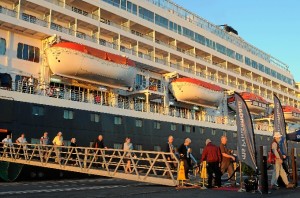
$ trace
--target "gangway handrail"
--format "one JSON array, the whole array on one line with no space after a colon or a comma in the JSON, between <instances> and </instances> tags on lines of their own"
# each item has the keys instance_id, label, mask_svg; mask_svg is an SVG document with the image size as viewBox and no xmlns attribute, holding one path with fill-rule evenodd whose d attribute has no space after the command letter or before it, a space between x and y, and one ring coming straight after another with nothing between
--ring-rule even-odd
<instances>
[{"instance_id":1,"label":"gangway handrail","mask_svg":"<svg viewBox=\"0 0 300 198\"><path fill-rule=\"evenodd\" d=\"M121 149L113 149L109 148L105 149L86 147L58 146L54 145L30 144L7 143L0 143L0 161L3 161L22 164L69 171L78 172L86 174L90 174L143 182L172 186L176 186L177 182L176 177L179 165L179 161L176 157L174 153L170 153L157 151L149 151L135 150L125 151ZM133 170L129 173L124 172L128 159L130 162L130 168ZM170 156L171 160L167 160Z\"/></svg>"}]
</instances>

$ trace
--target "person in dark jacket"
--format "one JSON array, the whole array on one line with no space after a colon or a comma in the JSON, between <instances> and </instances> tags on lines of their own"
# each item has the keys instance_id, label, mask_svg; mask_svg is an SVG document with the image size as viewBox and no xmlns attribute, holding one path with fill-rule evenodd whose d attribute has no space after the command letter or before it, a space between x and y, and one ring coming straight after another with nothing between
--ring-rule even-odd
<instances>
[{"instance_id":1,"label":"person in dark jacket","mask_svg":"<svg viewBox=\"0 0 300 198\"><path fill-rule=\"evenodd\" d=\"M71 152L72 152L70 157L70 161L72 165L73 165L77 164L77 160L75 159L77 159L77 155L76 150L71 148ZM70 142L71 142L70 145L72 147L77 147L76 138L72 138Z\"/></svg>"},{"instance_id":2,"label":"person in dark jacket","mask_svg":"<svg viewBox=\"0 0 300 198\"><path fill-rule=\"evenodd\" d=\"M166 155L168 161L175 161L175 156L174 158L175 153L175 149L173 143L174 139L173 136L170 135L168 138L168 142L166 144L165 148L165 152L170 153L174 153L174 155ZM171 162L168 164L170 165L172 169L175 169L176 168L176 164Z\"/></svg>"},{"instance_id":3,"label":"person in dark jacket","mask_svg":"<svg viewBox=\"0 0 300 198\"><path fill-rule=\"evenodd\" d=\"M104 144L103 140L103 136L101 135L98 136L98 137L94 142L92 146L94 148L98 148L103 149L103 148L107 149L107 148Z\"/></svg>"},{"instance_id":4,"label":"person in dark jacket","mask_svg":"<svg viewBox=\"0 0 300 198\"><path fill-rule=\"evenodd\" d=\"M220 164L222 159L220 150L217 146L213 145L210 139L207 139L206 142L206 146L203 151L202 155L201 162L206 161L207 163L208 184L208 188L212 188L212 184L213 172L215 175L215 186L220 187L221 187L221 175Z\"/></svg>"},{"instance_id":5,"label":"person in dark jacket","mask_svg":"<svg viewBox=\"0 0 300 198\"><path fill-rule=\"evenodd\" d=\"M101 136L100 134L97 139L93 142L92 147L98 149L107 149L107 148L104 143L103 138L102 134ZM99 150L98 153L96 157L95 156L95 165L96 167L100 167L100 165L102 162L104 160L101 160L101 156L100 157L100 164L99 163L98 161L97 163L98 158L97 156L101 155L102 154L101 153ZM102 164L102 167L104 167L104 164ZM96 150L95 152L97 152Z\"/></svg>"},{"instance_id":6,"label":"person in dark jacket","mask_svg":"<svg viewBox=\"0 0 300 198\"><path fill-rule=\"evenodd\" d=\"M183 144L179 147L178 151L180 156L180 160L183 160L184 164L185 174L186 179L189 179L188 174L189 169L191 166L190 150L189 145L191 144L191 140L190 138L186 138Z\"/></svg>"}]
</instances>

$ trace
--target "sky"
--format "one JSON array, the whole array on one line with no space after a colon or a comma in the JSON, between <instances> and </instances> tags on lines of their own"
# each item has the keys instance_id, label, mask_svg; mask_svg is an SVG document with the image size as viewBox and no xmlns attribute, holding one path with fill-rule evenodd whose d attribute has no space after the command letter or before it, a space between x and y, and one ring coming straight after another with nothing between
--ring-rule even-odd
<instances>
[{"instance_id":1,"label":"sky","mask_svg":"<svg viewBox=\"0 0 300 198\"><path fill-rule=\"evenodd\" d=\"M246 41L288 65L290 70L294 77L296 82L300 82L300 4L300 0L172 0L177 4L183 7L216 25L228 24L238 31L239 35Z\"/></svg>"}]
</instances>

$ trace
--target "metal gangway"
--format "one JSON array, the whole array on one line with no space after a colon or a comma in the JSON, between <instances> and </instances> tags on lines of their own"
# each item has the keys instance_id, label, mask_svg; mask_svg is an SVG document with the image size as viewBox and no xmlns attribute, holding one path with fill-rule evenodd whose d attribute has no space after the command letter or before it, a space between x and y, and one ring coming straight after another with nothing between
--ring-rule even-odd
<instances>
[{"instance_id":1,"label":"metal gangway","mask_svg":"<svg viewBox=\"0 0 300 198\"><path fill-rule=\"evenodd\" d=\"M8 162L54 169L69 171L93 175L96 175L148 183L170 186L175 186L179 183L176 179L179 162L174 153L159 152L153 151L143 151L137 150L125 151L121 149L101 149L86 147L55 146L53 145L29 144L24 144L0 143L0 161ZM132 172L128 173L125 173L126 164L129 159Z\"/></svg>"}]
</instances>

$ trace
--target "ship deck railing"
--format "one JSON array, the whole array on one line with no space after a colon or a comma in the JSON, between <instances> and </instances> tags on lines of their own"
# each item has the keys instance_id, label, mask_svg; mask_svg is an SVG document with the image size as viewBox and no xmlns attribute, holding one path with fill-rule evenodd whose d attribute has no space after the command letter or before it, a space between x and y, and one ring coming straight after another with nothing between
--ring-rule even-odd
<instances>
[{"instance_id":1,"label":"ship deck railing","mask_svg":"<svg viewBox=\"0 0 300 198\"><path fill-rule=\"evenodd\" d=\"M149 151L133 150L125 151L121 149L105 149L85 147L58 146L52 145L32 144L0 143L0 161L3 161L28 165L77 172L87 174L97 175L124 179L170 186L176 186L177 182L176 178L179 161L174 153L170 153L155 151ZM131 172L124 173L128 159L131 163L130 164Z\"/></svg>"},{"instance_id":2,"label":"ship deck railing","mask_svg":"<svg viewBox=\"0 0 300 198\"><path fill-rule=\"evenodd\" d=\"M147 104L145 100L141 99L136 99L130 100L126 97L119 96L118 100L114 104L110 102L107 96L108 94L105 92L96 92L92 90L76 90L74 89L55 86L48 86L37 84L33 86L29 86L27 81L20 80L12 83L11 89L8 89L2 86L2 89L6 89L11 91L15 91L30 94L41 95L46 97L50 97L59 99L75 101L86 103L90 103L96 105L107 106L124 109L143 112L153 113L179 118L189 119L204 122L214 123L223 125L236 126L236 123L234 119L227 116L223 116L221 115L217 116L208 114L204 111L197 111L189 109L179 107L175 106L165 106L161 103L151 101ZM272 127L266 127L262 124L258 123L254 125L256 129L262 131L272 132Z\"/></svg>"}]
</instances>

